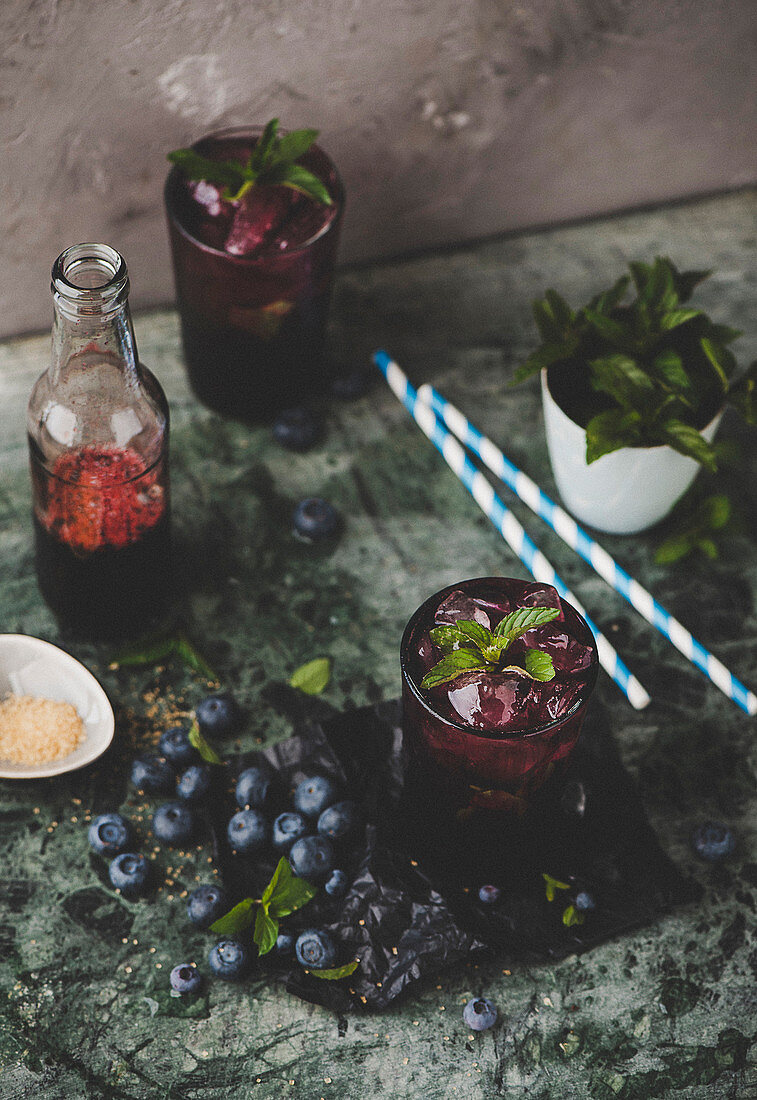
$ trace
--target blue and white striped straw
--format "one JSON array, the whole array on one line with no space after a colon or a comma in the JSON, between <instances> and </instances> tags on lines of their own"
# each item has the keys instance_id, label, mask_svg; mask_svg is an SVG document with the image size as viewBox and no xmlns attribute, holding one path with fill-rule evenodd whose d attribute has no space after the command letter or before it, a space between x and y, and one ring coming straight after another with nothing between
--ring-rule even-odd
<instances>
[{"instance_id":1,"label":"blue and white striped straw","mask_svg":"<svg viewBox=\"0 0 757 1100\"><path fill-rule=\"evenodd\" d=\"M683 625L668 612L559 506L554 502L522 471L512 464L495 444L476 429L459 410L427 384L419 388L418 399L431 407L453 433L476 454L490 471L503 481L608 583L724 693L750 715L757 713L757 696L732 675L726 667L700 644Z\"/></svg>"},{"instance_id":2,"label":"blue and white striped straw","mask_svg":"<svg viewBox=\"0 0 757 1100\"><path fill-rule=\"evenodd\" d=\"M458 440L447 430L428 404L420 401L416 392L397 364L382 350L373 353L374 362L384 375L390 387L471 494L479 506L500 532L507 543L537 581L552 585L561 597L573 604L586 620L596 639L600 664L623 691L635 709L642 709L651 701L648 693L621 660L613 647L591 620L578 600L556 573L552 566L497 495L489 482L470 460Z\"/></svg>"}]
</instances>

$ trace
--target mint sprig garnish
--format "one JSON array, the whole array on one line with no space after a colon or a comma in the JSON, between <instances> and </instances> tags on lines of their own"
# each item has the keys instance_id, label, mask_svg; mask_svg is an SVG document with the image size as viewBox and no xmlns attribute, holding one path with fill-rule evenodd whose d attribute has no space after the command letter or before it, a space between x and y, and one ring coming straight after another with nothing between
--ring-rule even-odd
<instances>
[{"instance_id":1,"label":"mint sprig garnish","mask_svg":"<svg viewBox=\"0 0 757 1100\"><path fill-rule=\"evenodd\" d=\"M256 185L281 185L297 191L324 205L332 205L333 200L321 179L297 162L311 147L320 132L313 129L296 130L280 136L278 132L279 120L275 118L269 121L246 162L212 160L191 149L178 149L168 154L168 160L179 168L189 179L205 181L221 185L223 199L237 203Z\"/></svg>"},{"instance_id":2,"label":"mint sprig garnish","mask_svg":"<svg viewBox=\"0 0 757 1100\"><path fill-rule=\"evenodd\" d=\"M420 684L423 689L433 688L452 681L464 673L473 671L496 672L512 671L542 682L553 680L555 673L552 658L547 652L530 646L524 652L523 665L505 664L505 655L511 643L531 629L545 624L560 616L557 608L531 608L523 607L515 610L504 617L493 631L472 620L460 620L454 624L437 626L431 629L430 638L441 650L444 656L424 677Z\"/></svg>"},{"instance_id":3,"label":"mint sprig garnish","mask_svg":"<svg viewBox=\"0 0 757 1100\"><path fill-rule=\"evenodd\" d=\"M279 930L279 921L307 904L317 894L317 887L294 875L286 857L282 857L260 899L245 898L211 925L211 931L223 935L237 935L253 926L253 939L261 956L270 952L275 945Z\"/></svg>"}]
</instances>

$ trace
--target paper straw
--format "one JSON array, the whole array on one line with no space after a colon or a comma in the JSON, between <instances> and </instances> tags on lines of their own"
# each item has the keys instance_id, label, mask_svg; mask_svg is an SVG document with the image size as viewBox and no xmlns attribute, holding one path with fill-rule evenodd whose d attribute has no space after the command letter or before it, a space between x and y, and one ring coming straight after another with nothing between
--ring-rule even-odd
<instances>
[{"instance_id":1,"label":"paper straw","mask_svg":"<svg viewBox=\"0 0 757 1100\"><path fill-rule=\"evenodd\" d=\"M427 384L419 388L418 399L429 405L455 435L476 454L487 468L503 481L609 584L725 694L750 715L757 713L757 696L732 675L726 667L697 641L686 628L657 602L652 595L618 565L611 556L558 505L554 502L522 471L512 464L495 444L476 429L459 410Z\"/></svg>"},{"instance_id":2,"label":"paper straw","mask_svg":"<svg viewBox=\"0 0 757 1100\"><path fill-rule=\"evenodd\" d=\"M418 400L418 395L398 365L382 350L373 353L373 361L383 374L392 390L470 493L478 505L500 532L504 539L536 580L553 586L561 597L573 604L586 620L596 639L600 664L626 695L635 709L642 709L651 701L648 693L624 664L613 647L591 620L579 601L555 572L552 566L497 495L489 482L470 460L461 444L445 427L429 405Z\"/></svg>"}]
</instances>

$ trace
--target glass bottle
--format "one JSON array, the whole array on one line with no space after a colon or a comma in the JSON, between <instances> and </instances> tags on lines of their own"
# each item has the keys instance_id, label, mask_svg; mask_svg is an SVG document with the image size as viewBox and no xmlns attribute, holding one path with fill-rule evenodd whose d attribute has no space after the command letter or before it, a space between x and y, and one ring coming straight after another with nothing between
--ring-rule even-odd
<instances>
[{"instance_id":1,"label":"glass bottle","mask_svg":"<svg viewBox=\"0 0 757 1100\"><path fill-rule=\"evenodd\" d=\"M36 381L28 404L27 423L31 466L37 578L40 589L64 633L93 640L134 637L155 626L170 590L170 545L168 451L169 417L167 402L158 381L139 363L128 304L129 280L124 258L114 249L104 244L79 244L60 254L51 271L54 312L51 367Z\"/></svg>"}]
</instances>

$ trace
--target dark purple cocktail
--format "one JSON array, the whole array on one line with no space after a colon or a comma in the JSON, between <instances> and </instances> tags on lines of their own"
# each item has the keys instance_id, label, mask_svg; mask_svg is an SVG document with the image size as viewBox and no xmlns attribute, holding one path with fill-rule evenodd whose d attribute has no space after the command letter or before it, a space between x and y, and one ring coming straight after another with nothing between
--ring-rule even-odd
<instances>
[{"instance_id":1,"label":"dark purple cocktail","mask_svg":"<svg viewBox=\"0 0 757 1100\"><path fill-rule=\"evenodd\" d=\"M430 597L411 617L401 643L404 742L416 783L421 779L437 802L457 812L478 809L524 812L531 794L560 772L577 741L598 668L597 645L584 619L548 585L493 577L463 581ZM545 621L519 633L519 627L540 618Z\"/></svg>"},{"instance_id":2,"label":"dark purple cocktail","mask_svg":"<svg viewBox=\"0 0 757 1100\"><path fill-rule=\"evenodd\" d=\"M323 390L329 379L324 353L325 330L345 194L334 164L318 146L312 144L296 163L323 183L331 203L321 202L288 186L260 183L236 202L225 198L222 184L189 179L179 167L172 168L166 183L165 195L185 358L192 387L202 402L226 416L249 422L265 421L275 412ZM229 129L205 137L191 148L197 153L215 162L247 163L261 136L261 129Z\"/></svg>"}]
</instances>

